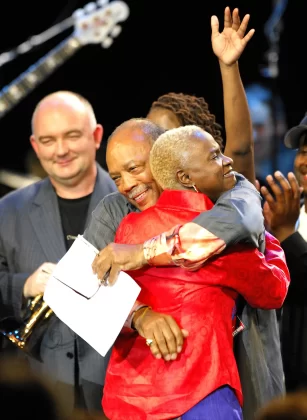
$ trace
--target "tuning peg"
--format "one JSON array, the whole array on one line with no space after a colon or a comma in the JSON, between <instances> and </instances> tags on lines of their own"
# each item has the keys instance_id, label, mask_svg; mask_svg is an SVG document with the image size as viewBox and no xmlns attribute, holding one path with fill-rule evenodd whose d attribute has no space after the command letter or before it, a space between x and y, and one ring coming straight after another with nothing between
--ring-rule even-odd
<instances>
[{"instance_id":1,"label":"tuning peg","mask_svg":"<svg viewBox=\"0 0 307 420\"><path fill-rule=\"evenodd\" d=\"M108 0L98 0L97 3L98 5L102 7L106 5L108 2Z\"/></svg>"},{"instance_id":2,"label":"tuning peg","mask_svg":"<svg viewBox=\"0 0 307 420\"><path fill-rule=\"evenodd\" d=\"M121 33L122 29L120 25L115 25L111 32L111 36L114 38L118 36Z\"/></svg>"},{"instance_id":3,"label":"tuning peg","mask_svg":"<svg viewBox=\"0 0 307 420\"><path fill-rule=\"evenodd\" d=\"M103 48L108 48L112 45L113 41L114 40L110 37L106 37L101 44Z\"/></svg>"},{"instance_id":4,"label":"tuning peg","mask_svg":"<svg viewBox=\"0 0 307 420\"><path fill-rule=\"evenodd\" d=\"M95 9L96 11L97 7L95 3L96 2L91 2L87 4L83 7L83 8L86 13L92 13Z\"/></svg>"},{"instance_id":5,"label":"tuning peg","mask_svg":"<svg viewBox=\"0 0 307 420\"><path fill-rule=\"evenodd\" d=\"M79 8L80 9L75 10L72 15L73 18L77 20L81 18L85 14L83 9Z\"/></svg>"}]
</instances>

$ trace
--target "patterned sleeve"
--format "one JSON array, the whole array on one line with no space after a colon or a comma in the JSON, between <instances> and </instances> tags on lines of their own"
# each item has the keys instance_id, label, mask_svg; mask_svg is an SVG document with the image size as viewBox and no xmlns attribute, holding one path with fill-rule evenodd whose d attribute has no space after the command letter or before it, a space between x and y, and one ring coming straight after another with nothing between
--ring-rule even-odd
<instances>
[{"instance_id":1,"label":"patterned sleeve","mask_svg":"<svg viewBox=\"0 0 307 420\"><path fill-rule=\"evenodd\" d=\"M206 260L212 256L220 253L226 246L225 242L221 239L215 236L205 229L194 223L188 223L184 225L178 225L167 232L161 234L145 242L143 246L145 258L149 265L157 266L174 265L193 270L198 269Z\"/></svg>"}]
</instances>

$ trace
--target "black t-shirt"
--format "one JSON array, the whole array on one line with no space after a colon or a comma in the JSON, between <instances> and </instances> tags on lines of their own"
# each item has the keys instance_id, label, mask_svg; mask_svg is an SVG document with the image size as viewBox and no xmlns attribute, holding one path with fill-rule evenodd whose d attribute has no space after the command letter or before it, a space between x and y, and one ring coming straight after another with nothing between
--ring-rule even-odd
<instances>
[{"instance_id":1,"label":"black t-shirt","mask_svg":"<svg viewBox=\"0 0 307 420\"><path fill-rule=\"evenodd\" d=\"M68 250L78 235L84 233L88 210L91 194L87 195L87 196L76 199L65 199L58 196L58 201L61 220L63 232L67 250Z\"/></svg>"}]
</instances>

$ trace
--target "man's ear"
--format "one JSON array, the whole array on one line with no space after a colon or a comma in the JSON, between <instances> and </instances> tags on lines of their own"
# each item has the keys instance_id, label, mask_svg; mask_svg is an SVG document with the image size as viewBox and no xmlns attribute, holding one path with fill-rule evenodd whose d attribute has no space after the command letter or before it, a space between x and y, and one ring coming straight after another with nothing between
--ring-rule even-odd
<instances>
[{"instance_id":1,"label":"man's ear","mask_svg":"<svg viewBox=\"0 0 307 420\"><path fill-rule=\"evenodd\" d=\"M193 187L193 183L190 178L188 174L183 170L178 170L176 174L177 176L178 181L183 187L187 188L191 188Z\"/></svg>"},{"instance_id":2,"label":"man's ear","mask_svg":"<svg viewBox=\"0 0 307 420\"><path fill-rule=\"evenodd\" d=\"M96 149L97 150L99 149L102 141L103 133L103 126L101 124L97 124L95 129L93 133Z\"/></svg>"},{"instance_id":3,"label":"man's ear","mask_svg":"<svg viewBox=\"0 0 307 420\"><path fill-rule=\"evenodd\" d=\"M38 148L35 138L36 137L32 134L30 137L30 143L36 154L37 155Z\"/></svg>"}]
</instances>

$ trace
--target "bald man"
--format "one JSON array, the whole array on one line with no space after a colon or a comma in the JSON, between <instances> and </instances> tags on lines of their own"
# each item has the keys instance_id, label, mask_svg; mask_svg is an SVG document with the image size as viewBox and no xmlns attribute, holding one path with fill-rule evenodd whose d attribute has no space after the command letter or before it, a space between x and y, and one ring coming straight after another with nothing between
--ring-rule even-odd
<instances>
[{"instance_id":1,"label":"bald man","mask_svg":"<svg viewBox=\"0 0 307 420\"><path fill-rule=\"evenodd\" d=\"M78 234L82 234L93 210L102 198L115 190L115 185L107 173L96 163L96 153L102 141L103 127L97 123L93 109L89 102L81 96L72 92L60 91L51 94L42 99L35 108L32 119L32 132L30 142L43 168L48 175L45 179L7 195L0 200L0 311L1 319L8 318L20 322L24 321L28 303L36 296L44 292L47 279L54 266L69 248ZM101 398L106 362L100 355L65 325L53 314L45 323L44 332L37 341L37 330L31 334L31 346L34 342L37 350L36 357L27 355L31 366L36 370L51 377L57 390L64 393L69 410L79 407L101 411ZM17 352L23 354L22 349Z\"/></svg>"}]
</instances>

